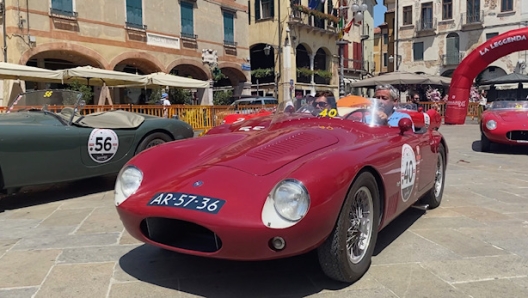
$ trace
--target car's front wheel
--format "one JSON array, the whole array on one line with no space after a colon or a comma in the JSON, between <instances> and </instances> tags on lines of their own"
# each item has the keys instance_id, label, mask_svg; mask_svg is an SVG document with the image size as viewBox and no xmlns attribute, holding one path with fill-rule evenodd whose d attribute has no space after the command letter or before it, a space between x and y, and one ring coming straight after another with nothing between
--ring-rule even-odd
<instances>
[{"instance_id":1,"label":"car's front wheel","mask_svg":"<svg viewBox=\"0 0 528 298\"><path fill-rule=\"evenodd\" d=\"M331 278L340 281L350 283L357 281L365 274L371 263L371 259L377 238L378 232L380 195L376 180L372 174L368 172L363 172L356 180L353 184L346 198L339 215L336 225L334 229L326 240L318 249L318 256L320 265L325 274Z\"/></svg>"},{"instance_id":2,"label":"car's front wheel","mask_svg":"<svg viewBox=\"0 0 528 298\"><path fill-rule=\"evenodd\" d=\"M491 148L491 141L487 138L483 132L481 132L481 143L480 141L481 147L481 152L489 152Z\"/></svg>"},{"instance_id":3,"label":"car's front wheel","mask_svg":"<svg viewBox=\"0 0 528 298\"><path fill-rule=\"evenodd\" d=\"M159 132L157 132L146 136L141 142L138 147L135 153L136 154L140 153L142 151L155 146L168 142L172 141L172 140L167 134Z\"/></svg>"}]
</instances>

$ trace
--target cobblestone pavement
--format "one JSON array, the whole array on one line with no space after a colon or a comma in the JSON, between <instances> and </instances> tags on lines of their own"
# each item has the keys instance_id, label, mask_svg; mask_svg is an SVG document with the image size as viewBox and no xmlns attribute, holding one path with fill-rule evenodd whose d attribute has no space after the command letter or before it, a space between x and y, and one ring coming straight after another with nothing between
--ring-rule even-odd
<instances>
[{"instance_id":1,"label":"cobblestone pavement","mask_svg":"<svg viewBox=\"0 0 528 298\"><path fill-rule=\"evenodd\" d=\"M106 177L36 188L25 189L22 193L0 200L0 297L210 297L350 297L354 296L373 297L527 297L528 290L528 150L502 148L499 153L479 153L479 126L472 124L460 126L441 126L450 150L444 199L440 208L426 212L416 209L409 209L381 233L369 272L353 286L328 280L321 272L313 253L288 259L262 262L235 262L191 257L169 252L139 243L125 232L114 208L112 190L115 177Z\"/></svg>"}]
</instances>

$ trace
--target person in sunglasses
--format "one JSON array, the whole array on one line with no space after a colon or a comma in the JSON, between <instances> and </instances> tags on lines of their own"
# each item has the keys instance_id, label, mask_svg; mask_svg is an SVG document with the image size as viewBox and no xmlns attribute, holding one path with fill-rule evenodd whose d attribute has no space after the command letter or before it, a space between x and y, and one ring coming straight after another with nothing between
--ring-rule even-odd
<instances>
[{"instance_id":1,"label":"person in sunglasses","mask_svg":"<svg viewBox=\"0 0 528 298\"><path fill-rule=\"evenodd\" d=\"M397 126L400 119L404 118L408 118L412 120L408 114L395 111L395 104L399 98L399 92L396 88L389 84L384 85L380 85L376 86L375 92L375 96L374 96L377 100L378 105L377 110L373 117L367 115L367 123L371 123L377 125L382 125Z\"/></svg>"},{"instance_id":2,"label":"person in sunglasses","mask_svg":"<svg viewBox=\"0 0 528 298\"><path fill-rule=\"evenodd\" d=\"M315 94L315 99L312 104L314 108L314 113L317 114L326 109L330 109L335 108L335 98L333 92L329 91L320 91Z\"/></svg>"}]
</instances>

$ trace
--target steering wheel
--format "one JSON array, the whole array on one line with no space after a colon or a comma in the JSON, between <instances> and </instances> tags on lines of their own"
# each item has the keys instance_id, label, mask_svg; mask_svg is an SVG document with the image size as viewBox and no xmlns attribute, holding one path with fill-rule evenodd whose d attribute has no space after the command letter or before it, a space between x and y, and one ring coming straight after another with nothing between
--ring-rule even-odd
<instances>
[{"instance_id":1,"label":"steering wheel","mask_svg":"<svg viewBox=\"0 0 528 298\"><path fill-rule=\"evenodd\" d=\"M371 112L371 109L364 108L360 108L360 109L355 110L347 114L343 119L346 120L353 115L357 113L361 113L361 122L363 123L367 123L366 118L366 114L367 112ZM355 120L350 119L350 120L355 121Z\"/></svg>"}]
</instances>

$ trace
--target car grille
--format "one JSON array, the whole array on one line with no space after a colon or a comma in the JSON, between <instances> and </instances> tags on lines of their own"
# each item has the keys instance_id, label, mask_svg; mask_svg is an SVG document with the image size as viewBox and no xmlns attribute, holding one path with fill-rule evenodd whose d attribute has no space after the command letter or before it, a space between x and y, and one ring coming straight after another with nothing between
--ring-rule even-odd
<instances>
[{"instance_id":1,"label":"car grille","mask_svg":"<svg viewBox=\"0 0 528 298\"><path fill-rule=\"evenodd\" d=\"M513 141L523 141L528 142L528 131L509 131L507 134L507 138Z\"/></svg>"},{"instance_id":2,"label":"car grille","mask_svg":"<svg viewBox=\"0 0 528 298\"><path fill-rule=\"evenodd\" d=\"M174 219L155 217L151 217L143 220L140 225L140 229L143 235L152 241L165 245L177 248L201 252L205 252L209 253L218 251L222 246L222 241L217 235L210 230L202 226L190 222Z\"/></svg>"}]
</instances>

